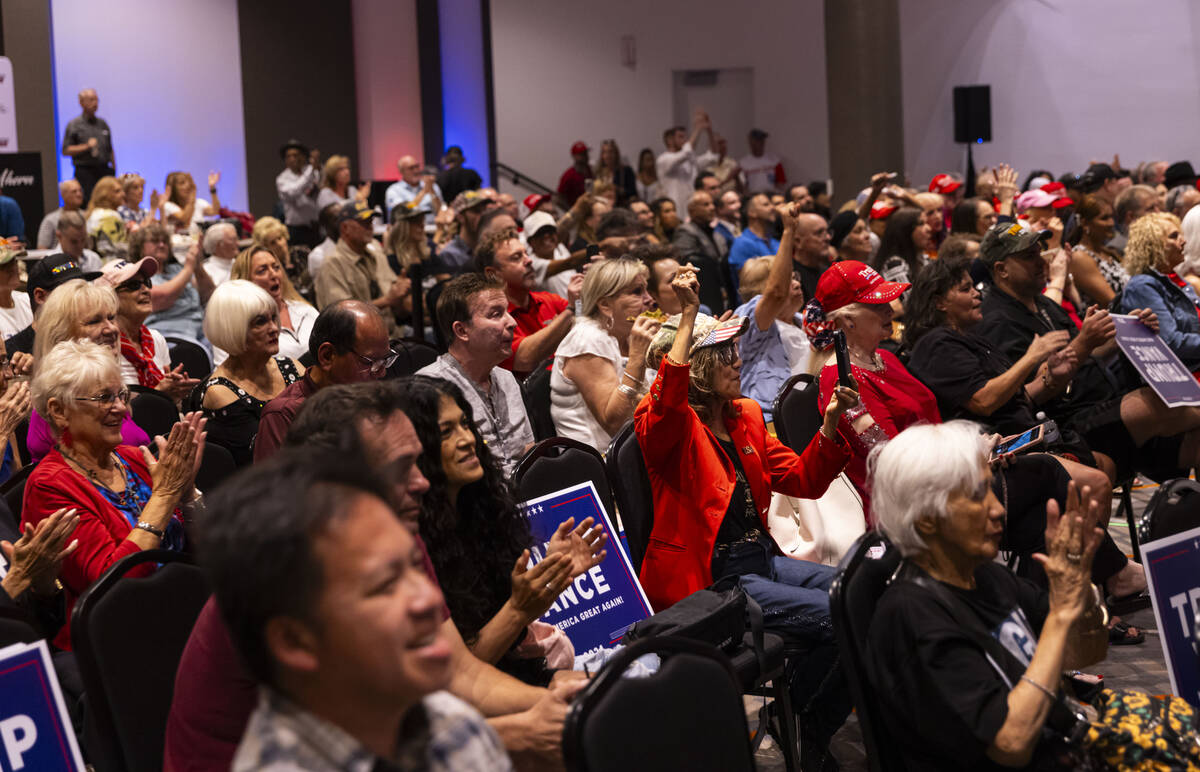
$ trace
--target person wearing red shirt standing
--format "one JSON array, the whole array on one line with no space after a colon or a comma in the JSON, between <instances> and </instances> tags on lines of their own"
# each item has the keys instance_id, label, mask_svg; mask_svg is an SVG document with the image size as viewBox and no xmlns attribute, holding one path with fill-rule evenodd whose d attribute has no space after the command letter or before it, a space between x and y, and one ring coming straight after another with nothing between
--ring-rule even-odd
<instances>
[{"instance_id":1,"label":"person wearing red shirt standing","mask_svg":"<svg viewBox=\"0 0 1200 772\"><path fill-rule=\"evenodd\" d=\"M571 148L571 153L573 160L573 165L564 172L560 179L557 191L562 197L564 201L564 208L570 208L587 190L587 182L594 176L589 163L590 148L582 141L576 141Z\"/></svg>"},{"instance_id":2,"label":"person wearing red shirt standing","mask_svg":"<svg viewBox=\"0 0 1200 772\"><path fill-rule=\"evenodd\" d=\"M521 379L554 353L573 325L575 303L579 299L583 280L582 274L573 277L569 285L567 299L553 293L532 291L536 279L531 259L514 228L508 228L494 234L481 243L476 252L476 267L478 271L503 282L509 302L508 312L518 324L512 343L513 355L501 365Z\"/></svg>"}]
</instances>

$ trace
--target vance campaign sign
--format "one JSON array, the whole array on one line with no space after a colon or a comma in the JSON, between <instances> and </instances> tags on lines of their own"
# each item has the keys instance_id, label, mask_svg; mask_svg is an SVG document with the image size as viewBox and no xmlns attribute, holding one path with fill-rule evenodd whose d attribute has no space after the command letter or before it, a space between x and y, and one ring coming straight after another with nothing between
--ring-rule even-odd
<instances>
[{"instance_id":1,"label":"vance campaign sign","mask_svg":"<svg viewBox=\"0 0 1200 772\"><path fill-rule=\"evenodd\" d=\"M1117 343L1130 362L1168 407L1200 405L1200 384L1162 339L1133 316L1113 314L1111 318L1115 321Z\"/></svg>"},{"instance_id":2,"label":"vance campaign sign","mask_svg":"<svg viewBox=\"0 0 1200 772\"><path fill-rule=\"evenodd\" d=\"M531 561L535 564L544 558L547 544L559 525L572 516L577 524L591 516L608 535L607 554L602 562L577 578L560 596L541 620L559 627L570 639L578 656L596 648L616 645L630 625L652 615L649 603L641 588L631 564L619 543L616 531L591 482L586 482L549 495L533 499L521 505L530 520L535 546L531 551Z\"/></svg>"},{"instance_id":3,"label":"vance campaign sign","mask_svg":"<svg viewBox=\"0 0 1200 772\"><path fill-rule=\"evenodd\" d=\"M1162 647L1169 670L1173 694L1200 708L1200 666L1193 646L1197 616L1200 611L1200 527L1149 542L1140 547Z\"/></svg>"},{"instance_id":4,"label":"vance campaign sign","mask_svg":"<svg viewBox=\"0 0 1200 772\"><path fill-rule=\"evenodd\" d=\"M45 640L32 644L16 644L0 650L0 768L5 772L23 770L31 772L80 772L85 769Z\"/></svg>"}]
</instances>

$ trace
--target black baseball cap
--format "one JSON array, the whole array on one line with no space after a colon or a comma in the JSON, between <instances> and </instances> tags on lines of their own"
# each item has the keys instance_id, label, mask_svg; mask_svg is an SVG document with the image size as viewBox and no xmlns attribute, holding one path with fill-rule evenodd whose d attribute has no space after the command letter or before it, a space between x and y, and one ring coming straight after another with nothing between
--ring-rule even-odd
<instances>
[{"instance_id":1,"label":"black baseball cap","mask_svg":"<svg viewBox=\"0 0 1200 772\"><path fill-rule=\"evenodd\" d=\"M34 262L28 267L27 290L31 295L35 289L42 289L48 292L60 285L73 279L82 279L90 282L101 276L102 272L84 272L76 259L64 253L54 253Z\"/></svg>"}]
</instances>

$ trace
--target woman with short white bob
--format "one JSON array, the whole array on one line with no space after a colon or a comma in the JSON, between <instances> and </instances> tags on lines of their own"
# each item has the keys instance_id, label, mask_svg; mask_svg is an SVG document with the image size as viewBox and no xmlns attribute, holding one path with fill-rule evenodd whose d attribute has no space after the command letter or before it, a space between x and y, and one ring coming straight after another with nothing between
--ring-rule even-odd
<instances>
[{"instance_id":1,"label":"woman with short white bob","mask_svg":"<svg viewBox=\"0 0 1200 772\"><path fill-rule=\"evenodd\" d=\"M614 433L633 416L634 409L645 391L646 350L661 325L658 320L639 315L653 306L653 300L647 291L647 268L639 261L623 258L599 261L588 269L581 291L582 315L556 349L551 379L551 414L557 433L605 452Z\"/></svg>"},{"instance_id":2,"label":"woman with short white bob","mask_svg":"<svg viewBox=\"0 0 1200 772\"><path fill-rule=\"evenodd\" d=\"M216 346L227 352L228 356L199 388L203 413L208 420L209 441L229 450L239 466L251 464L253 444L262 410L268 402L301 376L304 368L286 356L278 356L280 328L276 301L264 290L250 281L234 279L220 285L209 299L204 322L204 335Z\"/></svg>"},{"instance_id":3,"label":"woman with short white bob","mask_svg":"<svg viewBox=\"0 0 1200 772\"><path fill-rule=\"evenodd\" d=\"M868 634L868 672L888 714L888 725L909 769L967 769L1038 766L1051 758L1042 731L1056 702L1062 672L1100 662L1106 655L1108 636L1099 591L1090 583L1091 562L1101 538L1100 512L1087 487L1077 492L1072 481L1062 517L1056 502L1047 502L1045 553L1036 555L1048 578L1048 592L1021 578L996 561L1006 512L991 487L990 441L973 422L952 421L941 424L912 426L872 452L873 510L880 527L904 559L879 601Z\"/></svg>"}]
</instances>

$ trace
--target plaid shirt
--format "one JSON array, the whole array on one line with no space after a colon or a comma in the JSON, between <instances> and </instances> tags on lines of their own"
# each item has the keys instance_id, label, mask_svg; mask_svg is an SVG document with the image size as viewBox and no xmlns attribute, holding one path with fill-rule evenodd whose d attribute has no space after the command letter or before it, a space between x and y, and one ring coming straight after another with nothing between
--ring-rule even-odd
<instances>
[{"instance_id":1,"label":"plaid shirt","mask_svg":"<svg viewBox=\"0 0 1200 772\"><path fill-rule=\"evenodd\" d=\"M260 690L259 703L248 724L232 764L232 772L294 772L397 772L410 766L400 761L413 755L412 740L402 738L396 760L380 759L342 729L300 708L275 691L264 688ZM427 714L429 727L424 753L425 769L431 772L509 771L512 766L498 737L473 708L447 692L437 692L423 699L421 704Z\"/></svg>"}]
</instances>

